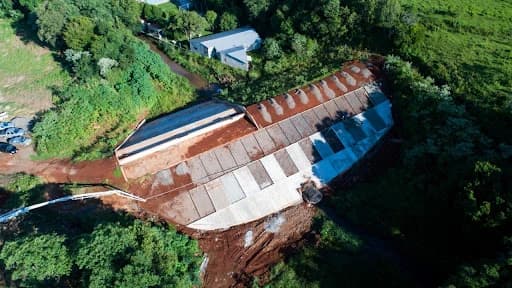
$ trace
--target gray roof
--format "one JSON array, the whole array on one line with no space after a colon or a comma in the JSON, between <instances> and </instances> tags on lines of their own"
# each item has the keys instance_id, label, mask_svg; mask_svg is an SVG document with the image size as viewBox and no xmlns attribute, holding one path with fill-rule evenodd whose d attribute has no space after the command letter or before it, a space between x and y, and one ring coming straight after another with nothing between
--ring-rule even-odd
<instances>
[{"instance_id":1,"label":"gray roof","mask_svg":"<svg viewBox=\"0 0 512 288\"><path fill-rule=\"evenodd\" d=\"M243 46L240 46L232 48L222 51L222 53L227 55L229 57L236 60L241 63L245 63L244 64L249 62L247 54L244 47Z\"/></svg>"},{"instance_id":2,"label":"gray roof","mask_svg":"<svg viewBox=\"0 0 512 288\"><path fill-rule=\"evenodd\" d=\"M245 47L246 49L253 45L257 41L261 41L259 36L255 30L249 27L243 27L232 30L197 38L190 40L192 43L196 42L201 44L209 48L215 48L219 52L236 47L241 46Z\"/></svg>"},{"instance_id":3,"label":"gray roof","mask_svg":"<svg viewBox=\"0 0 512 288\"><path fill-rule=\"evenodd\" d=\"M150 5L158 5L163 4L171 1L169 0L143 0L142 2L146 3Z\"/></svg>"}]
</instances>

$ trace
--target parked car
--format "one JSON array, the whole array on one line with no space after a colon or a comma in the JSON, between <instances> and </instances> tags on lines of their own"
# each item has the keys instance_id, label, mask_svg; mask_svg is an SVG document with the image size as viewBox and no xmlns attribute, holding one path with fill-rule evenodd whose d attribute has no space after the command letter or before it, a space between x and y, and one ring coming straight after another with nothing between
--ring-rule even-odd
<instances>
[{"instance_id":1,"label":"parked car","mask_svg":"<svg viewBox=\"0 0 512 288\"><path fill-rule=\"evenodd\" d=\"M17 148L14 146L10 144L4 142L0 142L0 152L2 152L11 154L15 154L17 152Z\"/></svg>"},{"instance_id":2,"label":"parked car","mask_svg":"<svg viewBox=\"0 0 512 288\"><path fill-rule=\"evenodd\" d=\"M21 145L26 146L30 145L32 141L31 138L30 138L23 136L17 136L15 137L9 138L7 142L10 144L14 145L18 144Z\"/></svg>"},{"instance_id":3,"label":"parked car","mask_svg":"<svg viewBox=\"0 0 512 288\"><path fill-rule=\"evenodd\" d=\"M23 136L25 133L24 129L20 128L12 127L14 128L3 129L5 130L0 130L0 137L8 138L12 138L18 136Z\"/></svg>"},{"instance_id":4,"label":"parked car","mask_svg":"<svg viewBox=\"0 0 512 288\"><path fill-rule=\"evenodd\" d=\"M8 129L9 128L13 128L15 127L13 123L11 122L0 122L0 130Z\"/></svg>"}]
</instances>

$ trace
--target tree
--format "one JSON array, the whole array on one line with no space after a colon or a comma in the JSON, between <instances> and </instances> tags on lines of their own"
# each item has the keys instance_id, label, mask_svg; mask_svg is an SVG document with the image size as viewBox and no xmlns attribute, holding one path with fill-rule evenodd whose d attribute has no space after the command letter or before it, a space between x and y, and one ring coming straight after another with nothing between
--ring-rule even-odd
<instances>
[{"instance_id":1,"label":"tree","mask_svg":"<svg viewBox=\"0 0 512 288\"><path fill-rule=\"evenodd\" d=\"M91 42L94 34L94 29L95 25L90 18L82 16L78 16L71 19L66 26L63 37L66 44L69 48L80 51L85 50L86 46Z\"/></svg>"},{"instance_id":2,"label":"tree","mask_svg":"<svg viewBox=\"0 0 512 288\"><path fill-rule=\"evenodd\" d=\"M268 0L244 0L243 2L247 9L251 18L254 19L258 18L261 14L266 13L270 6L270 1Z\"/></svg>"},{"instance_id":3,"label":"tree","mask_svg":"<svg viewBox=\"0 0 512 288\"><path fill-rule=\"evenodd\" d=\"M382 0L378 3L377 20L377 24L383 27L387 28L391 28L396 25L399 19L401 12L401 3L397 0Z\"/></svg>"},{"instance_id":4,"label":"tree","mask_svg":"<svg viewBox=\"0 0 512 288\"><path fill-rule=\"evenodd\" d=\"M238 21L237 17L233 14L228 12L224 12L221 16L219 24L219 28L221 31L225 31L234 29L238 27Z\"/></svg>"},{"instance_id":5,"label":"tree","mask_svg":"<svg viewBox=\"0 0 512 288\"><path fill-rule=\"evenodd\" d=\"M465 213L472 221L480 224L486 227L495 227L500 225L504 222L512 219L512 193L507 193L506 189L503 184L502 177L502 169L490 162L486 161L477 161L474 165L474 172L471 176L471 180L464 187L464 195L460 202L464 204Z\"/></svg>"},{"instance_id":6,"label":"tree","mask_svg":"<svg viewBox=\"0 0 512 288\"><path fill-rule=\"evenodd\" d=\"M68 250L64 244L66 238L55 234L48 234L39 236L30 236L22 239L6 242L3 247L0 254L0 258L5 264L6 269L10 271L12 280L19 280L28 282L36 280L41 281L55 279L68 275L71 271L72 262Z\"/></svg>"},{"instance_id":7,"label":"tree","mask_svg":"<svg viewBox=\"0 0 512 288\"><path fill-rule=\"evenodd\" d=\"M121 287L191 287L198 284L198 270L201 259L198 255L199 251L197 245L186 237L177 234L175 230L146 224L136 220L131 226L125 227L112 224L99 226L95 231L80 240L77 258L77 264L79 268L89 271L89 287L111 287L115 285Z\"/></svg>"},{"instance_id":8,"label":"tree","mask_svg":"<svg viewBox=\"0 0 512 288\"><path fill-rule=\"evenodd\" d=\"M205 18L209 25L209 29L212 30L214 30L217 18L218 17L216 12L212 10L208 10L205 14L204 18Z\"/></svg>"},{"instance_id":9,"label":"tree","mask_svg":"<svg viewBox=\"0 0 512 288\"><path fill-rule=\"evenodd\" d=\"M100 58L97 64L100 69L100 75L104 77L109 73L112 68L118 65L118 62L112 59L108 58Z\"/></svg>"},{"instance_id":10,"label":"tree","mask_svg":"<svg viewBox=\"0 0 512 288\"><path fill-rule=\"evenodd\" d=\"M47 1L38 6L36 10L37 19L36 23L38 28L37 34L40 40L49 44L54 47L58 46L61 37L66 24L67 24L69 18L78 15L78 9L68 1L64 0L56 0L52 1Z\"/></svg>"},{"instance_id":11,"label":"tree","mask_svg":"<svg viewBox=\"0 0 512 288\"><path fill-rule=\"evenodd\" d=\"M6 208L17 208L33 204L44 201L44 197L43 196L44 190L42 186L42 181L38 177L26 174L19 173L15 175L13 180L7 185L6 189L12 192L7 203L5 204Z\"/></svg>"},{"instance_id":12,"label":"tree","mask_svg":"<svg viewBox=\"0 0 512 288\"><path fill-rule=\"evenodd\" d=\"M190 12L184 10L180 10L177 15L171 19L171 23L168 29L174 33L174 37L179 39L180 35L185 35L187 40L189 40L198 35L202 33L209 27L209 23L195 11Z\"/></svg>"},{"instance_id":13,"label":"tree","mask_svg":"<svg viewBox=\"0 0 512 288\"><path fill-rule=\"evenodd\" d=\"M263 45L265 57L268 59L273 59L281 57L282 51L279 44L279 43L276 39L272 38L268 38L264 40L264 45Z\"/></svg>"}]
</instances>

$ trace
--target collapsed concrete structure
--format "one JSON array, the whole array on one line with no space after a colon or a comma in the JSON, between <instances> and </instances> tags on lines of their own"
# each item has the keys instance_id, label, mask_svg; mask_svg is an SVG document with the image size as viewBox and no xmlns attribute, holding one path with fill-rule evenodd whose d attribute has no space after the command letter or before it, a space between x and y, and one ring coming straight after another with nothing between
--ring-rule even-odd
<instances>
[{"instance_id":1,"label":"collapsed concrete structure","mask_svg":"<svg viewBox=\"0 0 512 288\"><path fill-rule=\"evenodd\" d=\"M134 193L147 200L144 204L173 222L196 229L209 230L226 228L255 220L302 202L301 190L305 183L312 182L319 188L349 169L369 151L392 127L391 104L378 85L378 68L356 62L345 65L341 71L322 80L246 108L221 101L209 101L163 117L143 125L115 151L123 174L129 180L137 182L143 195Z\"/></svg>"}]
</instances>

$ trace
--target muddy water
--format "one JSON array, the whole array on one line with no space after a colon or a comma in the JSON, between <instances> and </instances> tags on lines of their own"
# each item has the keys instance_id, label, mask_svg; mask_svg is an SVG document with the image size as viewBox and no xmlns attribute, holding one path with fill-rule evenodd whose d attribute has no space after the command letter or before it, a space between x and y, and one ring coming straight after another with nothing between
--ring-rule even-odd
<instances>
[{"instance_id":1,"label":"muddy water","mask_svg":"<svg viewBox=\"0 0 512 288\"><path fill-rule=\"evenodd\" d=\"M189 80L191 85L198 90L208 90L209 86L208 82L200 76L196 74L190 72L185 69L180 65L171 59L162 51L158 47L152 38L147 37L143 36L139 36L139 38L146 42L150 47L150 49L159 55L165 63L169 66L171 70L177 74L182 76Z\"/></svg>"}]
</instances>

